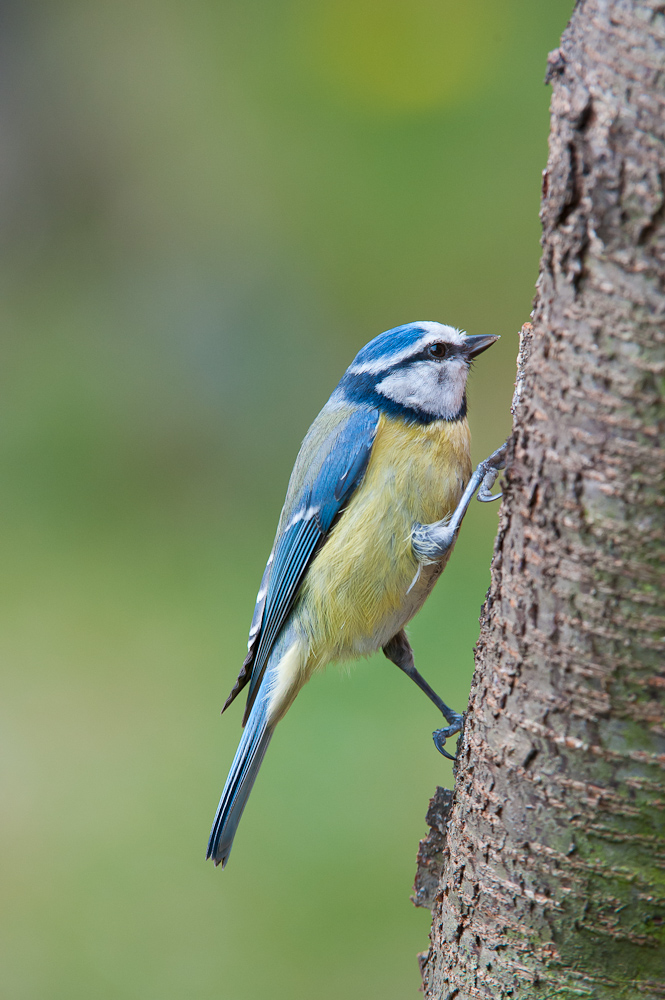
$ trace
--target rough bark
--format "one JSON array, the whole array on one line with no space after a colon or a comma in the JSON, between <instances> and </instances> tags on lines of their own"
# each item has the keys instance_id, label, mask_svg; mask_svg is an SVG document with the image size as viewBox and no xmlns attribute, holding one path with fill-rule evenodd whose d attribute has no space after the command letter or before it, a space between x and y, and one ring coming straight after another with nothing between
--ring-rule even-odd
<instances>
[{"instance_id":1,"label":"rough bark","mask_svg":"<svg viewBox=\"0 0 665 1000\"><path fill-rule=\"evenodd\" d=\"M553 87L549 160L542 189L543 252L532 326L523 329L514 410L514 436L469 708L451 804L441 793L432 801L430 837L422 845L415 900L433 908L430 952L421 958L425 995L448 1000L593 997L598 1000L665 998L665 677L663 635L664 469L665 265L665 3L654 0L580 0L558 50L549 56L549 79Z\"/></svg>"}]
</instances>

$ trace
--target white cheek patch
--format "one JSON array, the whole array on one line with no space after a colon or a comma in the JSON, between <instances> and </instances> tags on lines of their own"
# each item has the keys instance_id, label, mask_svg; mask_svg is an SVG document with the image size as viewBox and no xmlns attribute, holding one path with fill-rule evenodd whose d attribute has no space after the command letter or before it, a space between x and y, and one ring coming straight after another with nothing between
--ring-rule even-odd
<instances>
[{"instance_id":1,"label":"white cheek patch","mask_svg":"<svg viewBox=\"0 0 665 1000\"><path fill-rule=\"evenodd\" d=\"M463 360L451 360L443 364L439 362L421 361L392 373L376 385L376 391L401 405L406 406L443 419L451 419L459 413L463 401L468 372L467 366Z\"/></svg>"}]
</instances>

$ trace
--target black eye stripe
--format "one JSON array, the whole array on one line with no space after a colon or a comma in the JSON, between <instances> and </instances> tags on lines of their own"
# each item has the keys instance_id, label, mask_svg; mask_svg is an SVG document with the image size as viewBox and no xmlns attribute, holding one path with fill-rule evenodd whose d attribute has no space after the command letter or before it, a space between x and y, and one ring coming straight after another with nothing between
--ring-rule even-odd
<instances>
[{"instance_id":1,"label":"black eye stripe","mask_svg":"<svg viewBox=\"0 0 665 1000\"><path fill-rule=\"evenodd\" d=\"M396 363L391 364L387 362L385 368L374 374L374 378L382 378L393 372L409 367L415 362L422 361L448 361L456 358L460 358L466 361L467 359L464 345L448 343L444 343L446 351L445 356L437 357L430 353L431 349L434 345L430 344L421 349L416 353ZM441 342L436 341L437 345Z\"/></svg>"},{"instance_id":2,"label":"black eye stripe","mask_svg":"<svg viewBox=\"0 0 665 1000\"><path fill-rule=\"evenodd\" d=\"M416 354L400 363L397 367L404 367L409 365L416 361L423 360L435 361L450 360L457 357L464 357L464 349L462 345L436 342L437 343L428 345ZM441 347L445 348L445 354L437 355L432 353L432 348Z\"/></svg>"}]
</instances>

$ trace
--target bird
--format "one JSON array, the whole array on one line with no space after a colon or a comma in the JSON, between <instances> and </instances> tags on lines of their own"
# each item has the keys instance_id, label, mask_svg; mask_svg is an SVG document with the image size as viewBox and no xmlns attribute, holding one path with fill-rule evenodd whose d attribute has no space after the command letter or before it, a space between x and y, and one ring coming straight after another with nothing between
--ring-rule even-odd
<instances>
[{"instance_id":1,"label":"bird","mask_svg":"<svg viewBox=\"0 0 665 1000\"><path fill-rule=\"evenodd\" d=\"M363 657L380 650L415 682L442 713L448 725L433 734L437 748L449 758L444 741L462 728L463 716L449 708L417 671L405 627L424 603L445 566L473 492L481 486L478 499L494 499L489 490L504 460L505 445L472 472L466 388L471 362L500 338L494 335L467 335L453 326L428 321L407 323L379 334L360 350L305 436L293 468L272 549L260 585L250 629L247 655L222 712L248 687L242 734L213 822L206 857L224 868L228 860L238 824L274 731L308 678L328 664Z\"/></svg>"}]
</instances>

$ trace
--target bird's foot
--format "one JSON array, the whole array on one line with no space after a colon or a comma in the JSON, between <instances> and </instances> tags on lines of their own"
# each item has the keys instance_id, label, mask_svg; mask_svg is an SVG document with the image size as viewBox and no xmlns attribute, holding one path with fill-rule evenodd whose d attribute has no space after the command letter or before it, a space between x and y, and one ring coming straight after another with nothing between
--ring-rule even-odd
<instances>
[{"instance_id":1,"label":"bird's foot","mask_svg":"<svg viewBox=\"0 0 665 1000\"><path fill-rule=\"evenodd\" d=\"M456 757L448 753L445 747L446 740L456 734L462 731L464 723L464 715L452 712L447 718L449 726L434 731L432 735L434 743L437 749L442 755L455 762Z\"/></svg>"},{"instance_id":2,"label":"bird's foot","mask_svg":"<svg viewBox=\"0 0 665 1000\"><path fill-rule=\"evenodd\" d=\"M507 442L498 449L480 465L485 468L485 473L478 491L476 499L481 502L491 502L502 497L503 493L492 494L491 490L499 474L499 471L505 468L505 460L507 449Z\"/></svg>"},{"instance_id":3,"label":"bird's foot","mask_svg":"<svg viewBox=\"0 0 665 1000\"><path fill-rule=\"evenodd\" d=\"M502 492L492 495L491 490L499 474L499 469L490 468L484 477L477 494L476 499L481 502L491 502L502 497Z\"/></svg>"},{"instance_id":4,"label":"bird's foot","mask_svg":"<svg viewBox=\"0 0 665 1000\"><path fill-rule=\"evenodd\" d=\"M453 545L470 502L478 489L478 499L485 502L500 498L501 494L492 495L490 491L497 477L499 471L505 467L507 448L507 442L477 466L469 481L462 497L451 516L430 524L414 523L411 535L413 552L420 562L431 563L442 559Z\"/></svg>"}]
</instances>

